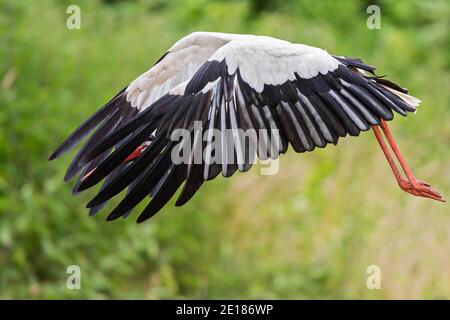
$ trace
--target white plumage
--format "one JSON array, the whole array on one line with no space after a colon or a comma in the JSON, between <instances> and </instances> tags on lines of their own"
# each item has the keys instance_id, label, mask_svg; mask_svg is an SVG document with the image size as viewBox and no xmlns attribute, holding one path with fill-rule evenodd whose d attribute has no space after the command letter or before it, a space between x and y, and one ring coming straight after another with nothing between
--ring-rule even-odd
<instances>
[{"instance_id":1,"label":"white plumage","mask_svg":"<svg viewBox=\"0 0 450 320\"><path fill-rule=\"evenodd\" d=\"M177 42L168 51L165 57L158 63L131 83L127 89L127 99L133 107L143 110L180 83L190 79L205 61L219 61L226 60L229 74L234 74L239 67L243 79L257 92L261 92L266 84L278 85L295 78L294 72L306 79L314 77L319 73L324 74L337 68L339 62L324 50L306 45L296 44L270 37L264 36L231 34L208 32L195 32Z\"/></svg>"},{"instance_id":2,"label":"white plumage","mask_svg":"<svg viewBox=\"0 0 450 320\"><path fill-rule=\"evenodd\" d=\"M302 78L306 79L335 70L340 63L324 50L305 45L297 44L264 36L251 36L250 38L234 40L218 49L209 59L211 61L221 61L225 59L228 69L228 74L234 74L238 68L244 81L257 92L262 92L265 85L280 85L289 80L291 81L295 79L295 72Z\"/></svg>"},{"instance_id":3,"label":"white plumage","mask_svg":"<svg viewBox=\"0 0 450 320\"><path fill-rule=\"evenodd\" d=\"M194 32L175 43L167 52L161 61L154 66L131 83L126 90L127 94L127 101L130 101L132 106L142 111L162 96L181 83L190 79L200 67L204 63L208 60L215 51L229 42L246 36L220 33L200 32Z\"/></svg>"}]
</instances>

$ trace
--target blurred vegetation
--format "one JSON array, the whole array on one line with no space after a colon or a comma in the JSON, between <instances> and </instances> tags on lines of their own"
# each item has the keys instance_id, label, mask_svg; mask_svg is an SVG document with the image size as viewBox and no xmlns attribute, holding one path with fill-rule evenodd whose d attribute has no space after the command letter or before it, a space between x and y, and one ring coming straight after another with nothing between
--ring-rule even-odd
<instances>
[{"instance_id":1,"label":"blurred vegetation","mask_svg":"<svg viewBox=\"0 0 450 320\"><path fill-rule=\"evenodd\" d=\"M321 47L336 54L360 57L423 100L418 114L396 119L391 126L400 145L416 174L450 197L450 133L449 86L450 82L449 1L375 1L381 8L381 30L369 30L366 26L368 1L208 1L204 0L78 1L0 1L0 298L299 298L391 298L450 298L450 218L448 205L410 196L400 191L372 134L368 131L357 138L342 139L338 146L300 155L290 152L280 160L280 173L274 176L258 176L258 170L207 183L191 202L179 209L170 204L150 221L140 225L135 224L136 213L128 219L106 224L104 211L94 217L88 217L83 205L95 194L92 190L75 198L71 197L71 184L63 184L62 179L72 153L52 163L47 162L48 155L76 126L130 81L150 67L169 46L189 32L198 30L262 34ZM82 290L67 290L66 285L66 267L73 264L79 265L82 272ZM382 290L368 290L366 286L366 268L374 263L382 269ZM78 3L82 14L82 30L67 30L66 6Z\"/></svg>"}]
</instances>

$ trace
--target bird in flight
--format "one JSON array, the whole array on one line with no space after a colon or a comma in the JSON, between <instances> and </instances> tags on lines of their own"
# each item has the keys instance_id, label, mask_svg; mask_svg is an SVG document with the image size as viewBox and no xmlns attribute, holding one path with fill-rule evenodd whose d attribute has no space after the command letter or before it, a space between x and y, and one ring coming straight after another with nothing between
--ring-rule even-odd
<instances>
[{"instance_id":1,"label":"bird in flight","mask_svg":"<svg viewBox=\"0 0 450 320\"><path fill-rule=\"evenodd\" d=\"M153 216L168 202L183 184L175 206L180 206L189 201L203 183L220 175L228 177L239 171L248 171L254 162L254 154L260 159L274 159L287 151L289 145L299 153L337 143L340 137L357 136L363 131L372 129L401 189L413 195L443 201L443 197L427 183L415 178L394 140L387 123L397 113L403 116L416 111L420 100L408 94L406 89L374 73L375 68L355 58L331 55L322 49L265 36L246 35L208 32L194 32L175 43L156 63L153 67L133 81L76 129L50 156L51 161L79 144L86 136L90 136L72 160L65 176L65 182L79 175L72 192L78 193L104 181L97 195L87 204L91 215L95 214L113 197L127 189L126 195L106 218L110 220L128 216L134 207L149 195L151 199L136 221L141 222ZM186 134L174 139L174 133L181 130ZM182 155L183 161L175 161L174 154ZM394 157L398 160L404 176L397 167ZM238 133L249 131L253 133L246 136Z\"/></svg>"}]
</instances>

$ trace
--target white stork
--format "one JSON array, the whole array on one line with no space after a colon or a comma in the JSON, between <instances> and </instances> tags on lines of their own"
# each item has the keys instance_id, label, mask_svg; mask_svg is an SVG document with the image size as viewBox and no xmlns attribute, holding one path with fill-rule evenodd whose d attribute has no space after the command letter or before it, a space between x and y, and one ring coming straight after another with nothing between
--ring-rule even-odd
<instances>
[{"instance_id":1,"label":"white stork","mask_svg":"<svg viewBox=\"0 0 450 320\"><path fill-rule=\"evenodd\" d=\"M324 147L330 143L336 144L339 138L347 135L356 136L362 131L373 130L401 189L413 195L444 201L443 197L428 184L415 178L401 154L387 126L387 121L394 119L393 111L405 117L408 112L415 112L420 100L407 94L406 90L387 80L374 75L375 68L358 59L332 55L321 49L264 36L203 32L195 32L176 42L152 68L137 78L76 129L51 156L51 161L74 147L94 129L95 131L72 160L65 177L65 182L81 172L73 190L74 194L105 180L100 191L87 205L93 215L109 200L128 187L128 193L106 219L111 220L126 215L149 194L152 199L136 221L141 222L153 216L168 202L180 186L185 183L175 205L180 206L187 202L206 180L213 179L221 172L223 176L231 176L236 170L247 171L251 166L248 153L249 146L233 139L230 143L238 156L222 157L223 163L210 163L203 160L199 163L174 163L170 155L177 142L171 140L171 132L182 127L193 133L193 121L200 121L204 130L211 129L278 130L281 143L278 150L269 149L263 152L258 141L254 141L259 158L273 158L286 152L289 144L298 152L312 151L316 147ZM402 176L390 152L382 137L383 132L406 177ZM212 141L193 138L190 148L203 147ZM221 141L222 148L227 148L230 142Z\"/></svg>"}]
</instances>

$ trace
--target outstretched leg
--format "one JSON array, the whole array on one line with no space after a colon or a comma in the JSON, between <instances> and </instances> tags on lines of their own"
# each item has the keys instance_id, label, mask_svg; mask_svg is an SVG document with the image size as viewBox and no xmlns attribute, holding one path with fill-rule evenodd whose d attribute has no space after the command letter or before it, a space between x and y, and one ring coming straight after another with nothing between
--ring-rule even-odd
<instances>
[{"instance_id":1,"label":"outstretched leg","mask_svg":"<svg viewBox=\"0 0 450 320\"><path fill-rule=\"evenodd\" d=\"M372 126L373 131L382 150L385 155L392 170L401 189L413 195L429 198L440 201L445 202L444 198L436 190L432 189L428 183L416 179L412 173L400 151L393 137L387 124L384 120L381 120L380 126L384 133L388 142L400 164L407 178L406 180L401 174L397 167L388 147L384 142L383 138L379 129L377 126Z\"/></svg>"}]
</instances>

